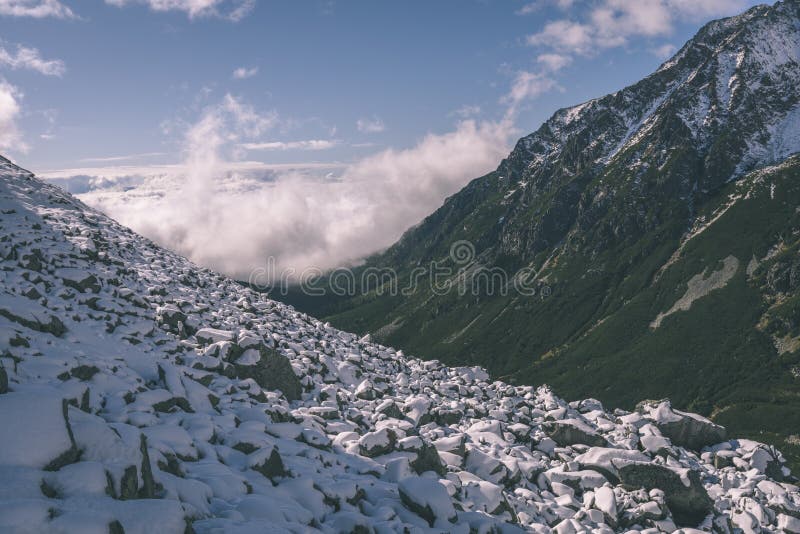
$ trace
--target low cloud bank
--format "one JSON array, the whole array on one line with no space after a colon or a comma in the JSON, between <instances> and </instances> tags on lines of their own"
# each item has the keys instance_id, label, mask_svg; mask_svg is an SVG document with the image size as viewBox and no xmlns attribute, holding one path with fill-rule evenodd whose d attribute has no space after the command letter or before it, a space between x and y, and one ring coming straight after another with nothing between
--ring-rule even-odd
<instances>
[{"instance_id":1,"label":"low cloud bank","mask_svg":"<svg viewBox=\"0 0 800 534\"><path fill-rule=\"evenodd\" d=\"M458 122L452 132L427 135L414 146L403 150L388 149L346 166L319 164L292 166L237 162L241 143L269 128L269 120L229 95L220 104L206 110L185 135L185 164L156 168L48 173L44 175L65 186L73 185L83 200L157 242L190 258L195 262L245 280L255 268L263 270L271 256L278 271L293 269L298 273L311 266L324 270L352 263L395 242L405 230L439 207L445 198L461 189L468 181L492 170L507 153L515 131L509 118L497 122L468 119Z\"/></svg>"}]
</instances>

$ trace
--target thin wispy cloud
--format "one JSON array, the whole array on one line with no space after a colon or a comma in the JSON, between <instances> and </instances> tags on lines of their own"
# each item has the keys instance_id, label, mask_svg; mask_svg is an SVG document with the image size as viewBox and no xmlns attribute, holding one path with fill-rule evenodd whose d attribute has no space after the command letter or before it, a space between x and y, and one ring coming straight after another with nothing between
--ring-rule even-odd
<instances>
[{"instance_id":1,"label":"thin wispy cloud","mask_svg":"<svg viewBox=\"0 0 800 534\"><path fill-rule=\"evenodd\" d=\"M233 73L233 78L238 80L242 80L246 79L251 78L257 74L259 70L258 66L249 68L245 67L240 67L235 69Z\"/></svg>"},{"instance_id":2,"label":"thin wispy cloud","mask_svg":"<svg viewBox=\"0 0 800 534\"><path fill-rule=\"evenodd\" d=\"M547 47L567 53L584 55L593 51L595 39L593 28L588 24L584 24L565 19L548 22L541 31L526 37L527 45Z\"/></svg>"},{"instance_id":3,"label":"thin wispy cloud","mask_svg":"<svg viewBox=\"0 0 800 534\"><path fill-rule=\"evenodd\" d=\"M573 55L592 56L602 50L627 45L633 37L653 38L672 35L679 21L696 21L706 18L732 15L742 10L747 3L743 0L638 0L634 2L623 0L603 0L589 9L582 8L565 18L550 21L539 31L527 36L526 41L528 45L541 48L548 48L562 56Z\"/></svg>"},{"instance_id":4,"label":"thin wispy cloud","mask_svg":"<svg viewBox=\"0 0 800 534\"><path fill-rule=\"evenodd\" d=\"M365 133L379 133L385 131L386 128L384 122L379 118L375 116L369 118L362 118L358 120L356 124L358 131Z\"/></svg>"},{"instance_id":5,"label":"thin wispy cloud","mask_svg":"<svg viewBox=\"0 0 800 534\"><path fill-rule=\"evenodd\" d=\"M164 152L150 152L148 153L135 154L116 156L102 157L84 158L77 161L85 163L106 163L128 161L146 158L164 156L169 155Z\"/></svg>"},{"instance_id":6,"label":"thin wispy cloud","mask_svg":"<svg viewBox=\"0 0 800 534\"><path fill-rule=\"evenodd\" d=\"M537 62L541 64L546 69L553 72L561 70L572 63L572 59L570 56L554 53L547 53L541 54L537 57Z\"/></svg>"},{"instance_id":7,"label":"thin wispy cloud","mask_svg":"<svg viewBox=\"0 0 800 534\"><path fill-rule=\"evenodd\" d=\"M509 92L501 98L501 102L508 106L506 114L509 117L514 117L519 110L520 105L527 100L534 99L550 91L560 87L556 80L549 76L540 72L518 71L514 77Z\"/></svg>"},{"instance_id":8,"label":"thin wispy cloud","mask_svg":"<svg viewBox=\"0 0 800 534\"><path fill-rule=\"evenodd\" d=\"M4 80L0 79L0 150L6 150L19 152L23 152L27 151L28 147L23 140L21 132L18 125L18 121L21 114L21 108L20 101L22 94L18 89Z\"/></svg>"},{"instance_id":9,"label":"thin wispy cloud","mask_svg":"<svg viewBox=\"0 0 800 534\"><path fill-rule=\"evenodd\" d=\"M191 19L206 17L217 17L227 19L235 22L241 20L252 12L256 4L256 0L104 0L107 4L119 7L136 4L144 5L157 12L163 12L174 11L183 12Z\"/></svg>"},{"instance_id":10,"label":"thin wispy cloud","mask_svg":"<svg viewBox=\"0 0 800 534\"><path fill-rule=\"evenodd\" d=\"M39 49L26 47L18 44L15 51L10 51L0 44L0 67L7 67L13 69L23 69L32 70L48 76L61 76L65 73L66 69L64 62L60 60L46 60L41 57Z\"/></svg>"},{"instance_id":11,"label":"thin wispy cloud","mask_svg":"<svg viewBox=\"0 0 800 534\"><path fill-rule=\"evenodd\" d=\"M44 170L37 172L37 176L60 183L65 183L78 176L89 176L98 178L115 179L129 176L150 177L158 175L169 175L177 178L187 175L189 170L184 162L179 163L134 165L106 165ZM308 173L312 171L324 171L326 175L329 171L344 168L345 164L337 162L321 163L317 162L307 163L267 163L259 161L242 160L244 161L224 161L220 163L221 176L230 175L244 176L262 173Z\"/></svg>"},{"instance_id":12,"label":"thin wispy cloud","mask_svg":"<svg viewBox=\"0 0 800 534\"><path fill-rule=\"evenodd\" d=\"M73 19L77 17L71 9L58 0L0 0L0 16L43 18L51 17L62 19Z\"/></svg>"},{"instance_id":13,"label":"thin wispy cloud","mask_svg":"<svg viewBox=\"0 0 800 534\"><path fill-rule=\"evenodd\" d=\"M651 53L660 59L665 60L671 57L675 53L677 49L674 45L670 44L666 44L650 49Z\"/></svg>"},{"instance_id":14,"label":"thin wispy cloud","mask_svg":"<svg viewBox=\"0 0 800 534\"><path fill-rule=\"evenodd\" d=\"M240 145L243 149L254 151L260 150L265 151L275 150L279 151L294 150L310 150L310 151L331 149L340 144L338 140L311 139L313 140L306 140L283 142L279 141L250 143L244 143Z\"/></svg>"},{"instance_id":15,"label":"thin wispy cloud","mask_svg":"<svg viewBox=\"0 0 800 534\"><path fill-rule=\"evenodd\" d=\"M554 5L565 10L571 8L575 2L575 0L538 0L536 1L527 3L516 11L516 15L529 15L538 12L542 9L550 5Z\"/></svg>"},{"instance_id":16,"label":"thin wispy cloud","mask_svg":"<svg viewBox=\"0 0 800 534\"><path fill-rule=\"evenodd\" d=\"M627 45L635 38L653 39L672 35L678 22L733 14L739 12L745 5L744 0L638 0L634 2L623 0L601 0L588 6L573 0L541 0L524 5L517 13L522 15L532 13L548 5L555 5L563 11L565 16L548 22L538 31L525 37L525 43L539 51L535 61L540 67L538 71L520 70L515 74L510 90L501 100L508 108L511 114L515 113L523 102L555 89L562 89L557 81L557 73L572 63L576 57L594 57L602 51ZM664 60L676 51L672 45L666 44L649 50Z\"/></svg>"},{"instance_id":17,"label":"thin wispy cloud","mask_svg":"<svg viewBox=\"0 0 800 534\"><path fill-rule=\"evenodd\" d=\"M461 118L469 118L477 116L481 114L481 107L477 105L464 105L454 111L450 114Z\"/></svg>"}]
</instances>

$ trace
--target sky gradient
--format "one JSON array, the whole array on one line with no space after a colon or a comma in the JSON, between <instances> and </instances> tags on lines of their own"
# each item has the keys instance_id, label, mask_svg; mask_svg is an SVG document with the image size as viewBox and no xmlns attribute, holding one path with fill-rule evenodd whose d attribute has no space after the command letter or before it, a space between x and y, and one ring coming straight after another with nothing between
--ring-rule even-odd
<instances>
[{"instance_id":1,"label":"sky gradient","mask_svg":"<svg viewBox=\"0 0 800 534\"><path fill-rule=\"evenodd\" d=\"M276 126L252 142L288 144L248 151L247 158L274 162L305 161L349 161L384 147L411 147L423 134L449 132L461 113L498 121L510 103L503 101L521 71L540 75L556 83L528 89L515 123L522 133L532 131L556 109L611 92L646 75L708 19L737 12L756 2L712 0L704 10L689 2L476 1L464 0L406 3L364 1L218 2L211 0L162 0L140 1L64 0L60 2L0 0L0 36L3 50L12 56L22 47L38 51L42 59L62 64L49 75L0 60L0 77L16 88L21 111L16 120L28 152L2 147L37 171L79 166L97 159L148 154L125 163L177 162L182 136L168 126L193 121L203 106L229 92L261 112L277 114ZM592 14L606 4L619 20L608 23L608 33L619 41L597 45L603 39L586 35ZM7 12L17 4L32 11L36 4L62 5L72 16L12 16ZM639 4L634 22L624 21L626 5ZM553 27L556 21L570 21L572 26ZM552 71L569 57L572 63Z\"/></svg>"},{"instance_id":2,"label":"sky gradient","mask_svg":"<svg viewBox=\"0 0 800 534\"><path fill-rule=\"evenodd\" d=\"M708 20L734 14L758 3L747 0L441 0L424 2L201 0L0 0L0 152L33 171L56 180L120 221L203 264L243 277L265 255L277 255L280 265L331 267L386 247L471 179L494 169L519 136L532 132L556 110L617 90L651 73ZM234 239L243 213L254 221L244 240ZM242 260L241 247L255 249L251 257ZM277 230L266 236L266 215Z\"/></svg>"}]
</instances>

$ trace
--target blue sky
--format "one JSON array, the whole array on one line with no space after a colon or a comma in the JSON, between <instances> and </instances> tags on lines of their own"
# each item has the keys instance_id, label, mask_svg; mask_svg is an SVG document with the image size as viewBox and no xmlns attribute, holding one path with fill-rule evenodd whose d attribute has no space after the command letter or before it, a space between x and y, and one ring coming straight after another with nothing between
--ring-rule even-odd
<instances>
[{"instance_id":1,"label":"blue sky","mask_svg":"<svg viewBox=\"0 0 800 534\"><path fill-rule=\"evenodd\" d=\"M551 36L529 42L555 20L584 24L598 6L647 2L444 0L422 2L330 1L276 1L238 2L206 0L105 1L101 0L0 0L0 36L3 48L12 56L22 47L37 50L42 60L62 62L62 72L49 76L22 66L0 65L0 76L18 91L20 143L2 148L36 171L87 165L89 159L164 153L125 161L131 163L178 161L181 136L168 125L194 120L202 106L230 92L262 113L277 113L280 122L253 142L329 141L330 149L309 150L310 144L294 144L295 149L249 151L247 159L275 161L350 161L381 148L411 146L425 133L450 131L462 112L480 110L479 118L498 120L509 106L501 101L519 72L543 73L549 68L536 58L547 53L572 58L572 64L544 75L556 82L550 89L525 97L514 123L523 134L533 130L556 109L616 90L654 70L672 47L680 46L707 19L739 11L755 2L708 2L708 9L684 8L693 2L649 2L671 13L668 21L657 8L651 8L651 25L604 48L590 43L590 50L581 50L581 39L553 50ZM51 16L12 16L43 13L41 6L63 6ZM246 79L234 78L235 69L243 69Z\"/></svg>"},{"instance_id":2,"label":"blue sky","mask_svg":"<svg viewBox=\"0 0 800 534\"><path fill-rule=\"evenodd\" d=\"M441 0L395 2L360 0L0 0L0 153L64 187L131 228L205 266L243 278L274 259L277 270L325 269L352 262L387 246L471 180L494 169L520 136L537 129L555 110L613 92L651 73L707 21L740 12L756 3L749 0Z\"/></svg>"}]
</instances>

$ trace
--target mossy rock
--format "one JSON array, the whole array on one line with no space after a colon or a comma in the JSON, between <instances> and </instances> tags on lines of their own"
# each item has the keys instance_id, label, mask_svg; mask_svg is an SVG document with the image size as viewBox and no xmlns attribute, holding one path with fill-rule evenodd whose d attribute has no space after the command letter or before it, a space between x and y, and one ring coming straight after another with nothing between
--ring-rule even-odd
<instances>
[{"instance_id":1,"label":"mossy rock","mask_svg":"<svg viewBox=\"0 0 800 534\"><path fill-rule=\"evenodd\" d=\"M261 358L257 363L250 365L233 364L236 376L241 379L251 378L265 390L280 390L288 401L300 400L302 392L302 386L288 359L271 349L263 348L260 350Z\"/></svg>"},{"instance_id":2,"label":"mossy rock","mask_svg":"<svg viewBox=\"0 0 800 534\"><path fill-rule=\"evenodd\" d=\"M619 477L623 485L633 489L643 488L647 490L658 489L664 491L666 503L677 525L690 527L698 526L713 509L713 501L703 486L699 476L695 471L688 471L689 487L686 486L679 475L673 471L662 466L651 464L630 464L619 467Z\"/></svg>"},{"instance_id":3,"label":"mossy rock","mask_svg":"<svg viewBox=\"0 0 800 534\"><path fill-rule=\"evenodd\" d=\"M275 478L280 478L288 475L280 455L276 447L273 449L266 461L262 464L255 466L252 468L271 480Z\"/></svg>"},{"instance_id":4,"label":"mossy rock","mask_svg":"<svg viewBox=\"0 0 800 534\"><path fill-rule=\"evenodd\" d=\"M437 449L431 444L424 442L422 448L418 451L416 459L409 464L418 475L428 471L432 471L436 473L441 477L445 476L447 472L446 468L442 461Z\"/></svg>"}]
</instances>

